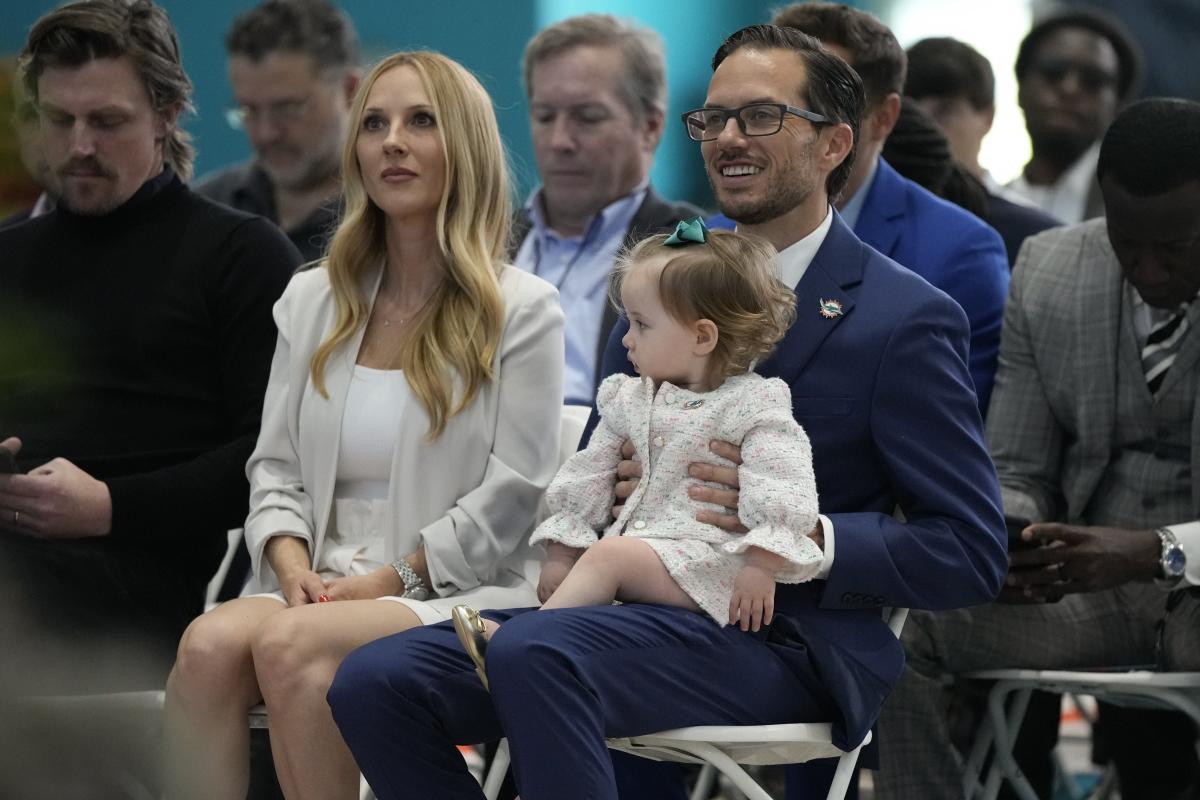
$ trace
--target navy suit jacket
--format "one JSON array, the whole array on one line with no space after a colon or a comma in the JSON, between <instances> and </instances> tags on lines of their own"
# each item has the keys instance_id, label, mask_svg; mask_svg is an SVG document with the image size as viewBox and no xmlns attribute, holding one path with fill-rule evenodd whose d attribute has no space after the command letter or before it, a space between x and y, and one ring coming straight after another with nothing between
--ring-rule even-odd
<instances>
[{"instance_id":1,"label":"navy suit jacket","mask_svg":"<svg viewBox=\"0 0 1200 800\"><path fill-rule=\"evenodd\" d=\"M988 206L988 222L1001 236L1006 248L1010 270L1015 263L1020 249L1025 239L1050 228L1061 226L1062 222L1038 209L1013 202L1003 197L989 192L985 195Z\"/></svg>"},{"instance_id":2,"label":"navy suit jacket","mask_svg":"<svg viewBox=\"0 0 1200 800\"><path fill-rule=\"evenodd\" d=\"M970 327L969 367L981 412L986 413L997 365L1003 309L1008 290L1009 270L1005 246L996 231L970 213L938 197L896 172L885 160L881 158L853 231L865 243L921 276L954 299L966 313ZM715 218L712 227L732 227L732 223Z\"/></svg>"},{"instance_id":3,"label":"navy suit jacket","mask_svg":"<svg viewBox=\"0 0 1200 800\"><path fill-rule=\"evenodd\" d=\"M986 411L997 365L1003 309L1008 290L1009 272L1005 246L996 231L967 211L936 196L902 176L881 158L872 184L853 231L863 241L918 274L956 300L968 317L971 334L969 364L981 410Z\"/></svg>"},{"instance_id":4,"label":"navy suit jacket","mask_svg":"<svg viewBox=\"0 0 1200 800\"><path fill-rule=\"evenodd\" d=\"M776 620L770 627L766 642L786 660L800 659L817 668L836 708L835 740L841 747L857 744L876 719L880 706L903 669L903 649L881 620L881 606L944 609L989 602L997 595L1007 568L1007 552L998 482L987 448L967 366L968 328L962 309L945 294L859 241L835 213L832 228L796 289L797 319L774 353L757 367L760 374L783 379L791 388L794 414L811 438L821 511L833 521L835 557L828 580L777 587ZM623 318L611 334L604 360L604 375L633 371L620 340L629 327ZM818 311L821 302L840 300L845 314L829 320ZM904 513L903 523L893 515L898 507ZM597 420L594 412L584 440Z\"/></svg>"}]
</instances>

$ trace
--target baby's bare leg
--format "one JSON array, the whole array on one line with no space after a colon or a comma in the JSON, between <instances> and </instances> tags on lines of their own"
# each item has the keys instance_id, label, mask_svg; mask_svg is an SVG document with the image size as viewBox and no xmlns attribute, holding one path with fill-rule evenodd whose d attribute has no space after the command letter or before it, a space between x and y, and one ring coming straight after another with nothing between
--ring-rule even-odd
<instances>
[{"instance_id":1,"label":"baby's bare leg","mask_svg":"<svg viewBox=\"0 0 1200 800\"><path fill-rule=\"evenodd\" d=\"M598 541L585 552L544 605L543 609L561 608L608 604L614 600L664 604L698 611L698 606L675 582L651 546L644 541L635 537L613 536Z\"/></svg>"}]
</instances>

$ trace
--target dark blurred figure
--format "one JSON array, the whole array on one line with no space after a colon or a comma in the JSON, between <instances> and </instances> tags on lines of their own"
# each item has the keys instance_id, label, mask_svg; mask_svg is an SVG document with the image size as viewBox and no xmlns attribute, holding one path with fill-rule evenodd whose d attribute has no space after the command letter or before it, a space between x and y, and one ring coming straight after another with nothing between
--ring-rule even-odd
<instances>
[{"instance_id":1,"label":"dark blurred figure","mask_svg":"<svg viewBox=\"0 0 1200 800\"><path fill-rule=\"evenodd\" d=\"M1010 267L1014 265L1020 245L1026 237L1060 223L1057 219L1039 211L998 184L979 163L978 158L983 139L990 131L994 114L994 75L987 59L967 44L951 38L932 38L915 43L907 52L909 64L905 87L906 97L905 106L918 106L941 131L948 142L950 153L959 166L984 186L986 209L981 216L1001 234L1007 248ZM920 136L914 129L920 124L911 118L898 124L914 130L908 136ZM952 185L950 191L960 192Z\"/></svg>"},{"instance_id":2,"label":"dark blurred figure","mask_svg":"<svg viewBox=\"0 0 1200 800\"><path fill-rule=\"evenodd\" d=\"M1143 59L1140 47L1120 22L1102 12L1075 8L1038 19L1019 46L1015 67L1018 84L1018 102L1024 114L1033 152L1021 175L1007 186L1055 218L1071 223L1103 215L1104 207L1095 174L1101 138L1121 106L1135 96L1141 80Z\"/></svg>"},{"instance_id":3,"label":"dark blurred figure","mask_svg":"<svg viewBox=\"0 0 1200 800\"><path fill-rule=\"evenodd\" d=\"M946 135L911 98L905 97L895 125L882 150L883 157L902 175L941 197L988 221L987 193L982 183L974 178L963 165L953 157Z\"/></svg>"},{"instance_id":4,"label":"dark blurred figure","mask_svg":"<svg viewBox=\"0 0 1200 800\"><path fill-rule=\"evenodd\" d=\"M37 109L29 97L20 68L12 70L9 85L12 100L11 129L15 140L17 156L25 175L22 179L5 174L0 177L5 183L0 202L6 208L20 207L9 203L19 198L28 202L23 193L26 182L32 182L34 201L28 206L0 221L0 229L48 212L54 208L54 193L50 185L51 176L42 152L40 127ZM13 191L19 187L22 193L14 198Z\"/></svg>"},{"instance_id":5,"label":"dark blurred figure","mask_svg":"<svg viewBox=\"0 0 1200 800\"><path fill-rule=\"evenodd\" d=\"M1056 5L1067 7L1088 7L1106 12L1120 19L1141 45L1145 56L1144 80L1139 97L1182 97L1200 101L1200 61L1194 57L1196 42L1200 40L1200 4L1192 0L1155 0L1152 6L1126 0L1056 0Z\"/></svg>"},{"instance_id":6,"label":"dark blurred figure","mask_svg":"<svg viewBox=\"0 0 1200 800\"><path fill-rule=\"evenodd\" d=\"M990 193L1003 195L1005 191L979 162L979 154L983 140L991 130L995 113L995 78L990 62L970 45L949 37L925 38L907 49L908 69L905 85L906 103L911 100L939 127L947 139L954 159L984 184Z\"/></svg>"},{"instance_id":7,"label":"dark blurred figure","mask_svg":"<svg viewBox=\"0 0 1200 800\"><path fill-rule=\"evenodd\" d=\"M196 192L237 209L266 217L280 226L309 262L323 255L340 210L340 153L348 122L349 105L359 81L357 35L347 14L326 0L269 0L236 18L225 39L235 105L226 114L231 126L244 131L256 154L253 159L199 180Z\"/></svg>"}]
</instances>

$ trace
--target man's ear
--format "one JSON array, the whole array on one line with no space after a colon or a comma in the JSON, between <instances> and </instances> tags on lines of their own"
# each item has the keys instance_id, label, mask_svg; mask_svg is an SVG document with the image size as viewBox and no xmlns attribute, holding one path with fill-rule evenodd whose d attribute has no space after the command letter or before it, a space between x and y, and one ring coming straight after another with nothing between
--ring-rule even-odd
<instances>
[{"instance_id":1,"label":"man's ear","mask_svg":"<svg viewBox=\"0 0 1200 800\"><path fill-rule=\"evenodd\" d=\"M708 319L699 319L692 325L695 337L695 342L692 355L701 356L709 355L716 347L720 333L715 323Z\"/></svg>"},{"instance_id":2,"label":"man's ear","mask_svg":"<svg viewBox=\"0 0 1200 800\"><path fill-rule=\"evenodd\" d=\"M985 136L993 127L996 109L994 105L990 105L984 112L986 116L986 125Z\"/></svg>"},{"instance_id":3,"label":"man's ear","mask_svg":"<svg viewBox=\"0 0 1200 800\"><path fill-rule=\"evenodd\" d=\"M654 153L663 135L665 121L663 112L656 110L644 112L644 118L641 124L643 142L648 153Z\"/></svg>"},{"instance_id":4,"label":"man's ear","mask_svg":"<svg viewBox=\"0 0 1200 800\"><path fill-rule=\"evenodd\" d=\"M161 140L165 140L176 128L180 114L182 113L183 107L182 103L177 103L162 109L158 113L158 121L156 127L156 137Z\"/></svg>"},{"instance_id":5,"label":"man's ear","mask_svg":"<svg viewBox=\"0 0 1200 800\"><path fill-rule=\"evenodd\" d=\"M847 158L854 145L854 135L849 125L845 123L837 123L828 126L829 134L823 137L824 145L819 155L824 167L824 173L832 172Z\"/></svg>"},{"instance_id":6,"label":"man's ear","mask_svg":"<svg viewBox=\"0 0 1200 800\"><path fill-rule=\"evenodd\" d=\"M893 92L885 96L868 115L870 120L868 124L872 127L871 138L876 141L885 141L894 128L898 120L902 102L900 96Z\"/></svg>"},{"instance_id":7,"label":"man's ear","mask_svg":"<svg viewBox=\"0 0 1200 800\"><path fill-rule=\"evenodd\" d=\"M342 81L342 87L344 95L346 107L349 108L351 104L362 77L360 71L356 70L349 70L344 77Z\"/></svg>"}]
</instances>

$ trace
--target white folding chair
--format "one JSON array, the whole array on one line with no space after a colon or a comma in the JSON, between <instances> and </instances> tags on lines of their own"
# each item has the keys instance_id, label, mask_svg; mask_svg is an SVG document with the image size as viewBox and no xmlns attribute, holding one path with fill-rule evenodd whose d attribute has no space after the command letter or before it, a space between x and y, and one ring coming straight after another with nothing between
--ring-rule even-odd
<instances>
[{"instance_id":1,"label":"white folding chair","mask_svg":"<svg viewBox=\"0 0 1200 800\"><path fill-rule=\"evenodd\" d=\"M1114 671L1085 671L1002 669L975 672L963 676L969 679L996 681L989 694L986 714L978 729L965 769L963 789L966 800L995 800L1005 780L1023 800L1039 800L1015 761L1012 750L1032 692L1037 689L1075 695L1090 695L1117 705L1183 711L1200 729L1200 672L1161 672L1146 670ZM983 770L989 756L992 763L985 776Z\"/></svg>"},{"instance_id":2,"label":"white folding chair","mask_svg":"<svg viewBox=\"0 0 1200 800\"><path fill-rule=\"evenodd\" d=\"M872 739L871 733L851 751L843 751L831 744L831 723L796 723L758 726L696 726L631 737L607 740L608 748L654 760L703 765L702 771L691 796L693 800L706 798L715 771L721 772L751 800L772 800L771 796L743 769L741 765L792 764L820 758L840 758L826 800L838 800L844 798L861 749ZM510 761L507 742L502 741L484 784L484 792L488 800L496 800ZM888 626L898 639L909 610L897 607L888 613Z\"/></svg>"}]
</instances>

